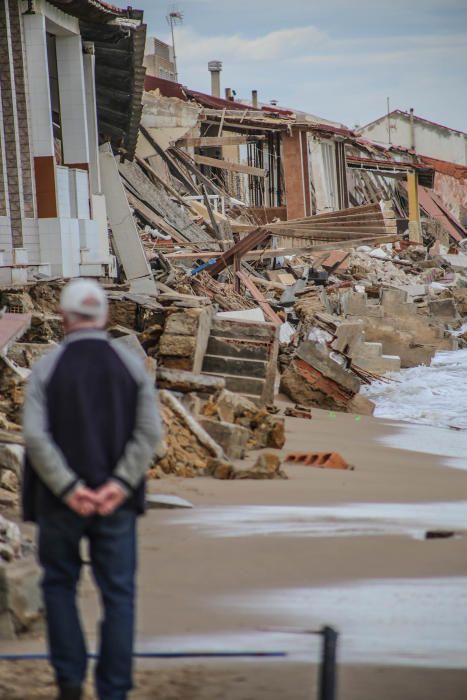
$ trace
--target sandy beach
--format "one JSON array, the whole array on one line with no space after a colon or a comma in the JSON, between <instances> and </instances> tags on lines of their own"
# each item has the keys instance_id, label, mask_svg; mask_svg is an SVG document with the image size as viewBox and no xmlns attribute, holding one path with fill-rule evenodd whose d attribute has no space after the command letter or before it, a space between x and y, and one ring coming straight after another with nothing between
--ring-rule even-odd
<instances>
[{"instance_id":1,"label":"sandy beach","mask_svg":"<svg viewBox=\"0 0 467 700\"><path fill-rule=\"evenodd\" d=\"M446 466L450 461L440 456L390 447L382 441L397 444L398 424L378 419L314 410L312 420L287 418L287 442L282 454L295 450L338 451L356 468L351 471L322 470L303 466L286 466L288 481L224 481L209 479L164 479L150 482L150 491L181 496L195 504L192 510L150 510L140 525L140 555L138 649L157 651L287 651L287 658L270 660L146 661L138 663L137 685L132 698L260 700L312 700L317 697L318 637L304 633L331 623L339 632L339 700L439 700L463 700L467 695L467 626L464 622L467 573L467 471ZM6 700L53 698L50 674L43 662L0 663L0 696ZM81 598L84 623L90 639L94 641L98 606L88 571L84 572ZM2 652L42 651L45 645L40 634L35 638L0 646ZM427 530L444 530L458 533L454 537L425 539ZM419 442L424 439L419 430L441 431L427 426L412 426ZM440 443L446 440L445 430L440 432Z\"/></svg>"}]
</instances>

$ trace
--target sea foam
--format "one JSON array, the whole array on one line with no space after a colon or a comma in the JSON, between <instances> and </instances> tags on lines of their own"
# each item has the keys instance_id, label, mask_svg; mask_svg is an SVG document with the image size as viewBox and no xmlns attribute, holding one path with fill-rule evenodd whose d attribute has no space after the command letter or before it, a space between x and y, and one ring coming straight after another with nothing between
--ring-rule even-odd
<instances>
[{"instance_id":1,"label":"sea foam","mask_svg":"<svg viewBox=\"0 0 467 700\"><path fill-rule=\"evenodd\" d=\"M430 366L420 366L388 374L389 382L377 381L363 388L361 393L376 403L375 416L443 427L457 428L467 430L467 349L455 351L439 353L434 357Z\"/></svg>"}]
</instances>

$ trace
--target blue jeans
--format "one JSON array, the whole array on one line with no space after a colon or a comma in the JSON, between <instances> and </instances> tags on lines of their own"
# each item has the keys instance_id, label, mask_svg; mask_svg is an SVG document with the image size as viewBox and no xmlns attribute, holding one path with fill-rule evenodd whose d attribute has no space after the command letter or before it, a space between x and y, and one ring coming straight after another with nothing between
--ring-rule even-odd
<instances>
[{"instance_id":1,"label":"blue jeans","mask_svg":"<svg viewBox=\"0 0 467 700\"><path fill-rule=\"evenodd\" d=\"M65 508L39 516L39 559L43 569L42 585L47 617L48 643L51 660L59 687L80 687L84 682L87 664L87 649L76 604L76 596L81 567L80 542L83 537L88 538L92 571L101 595L104 613L100 628L100 642L99 657L96 667L96 687L99 700L125 700L132 687L132 661L134 634L134 611L136 560L136 514L129 510L121 509L106 517L97 516L81 517L69 509Z\"/></svg>"}]
</instances>

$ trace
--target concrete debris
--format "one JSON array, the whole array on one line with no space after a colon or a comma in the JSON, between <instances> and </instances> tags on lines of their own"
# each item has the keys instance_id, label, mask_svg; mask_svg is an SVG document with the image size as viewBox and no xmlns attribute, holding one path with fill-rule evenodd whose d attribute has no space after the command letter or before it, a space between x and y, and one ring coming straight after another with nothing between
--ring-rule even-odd
<instances>
[{"instance_id":1,"label":"concrete debris","mask_svg":"<svg viewBox=\"0 0 467 700\"><path fill-rule=\"evenodd\" d=\"M225 390L216 401L211 400L202 409L204 415L217 418L220 423L227 424L232 424L247 430L248 436L246 446L250 449L259 449L268 447L280 449L285 445L285 426L283 418L272 413L267 407L259 408L256 404L245 397L240 396Z\"/></svg>"},{"instance_id":2,"label":"concrete debris","mask_svg":"<svg viewBox=\"0 0 467 700\"><path fill-rule=\"evenodd\" d=\"M153 494L146 494L146 507L149 509L162 509L193 508L193 504L185 499L173 495Z\"/></svg>"},{"instance_id":3,"label":"concrete debris","mask_svg":"<svg viewBox=\"0 0 467 700\"><path fill-rule=\"evenodd\" d=\"M238 467L234 469L233 474L230 478L239 479L286 479L288 478L286 474L281 468L281 461L279 457L276 453L268 452L262 452L258 457L256 461L252 467Z\"/></svg>"},{"instance_id":4,"label":"concrete debris","mask_svg":"<svg viewBox=\"0 0 467 700\"><path fill-rule=\"evenodd\" d=\"M0 557L5 561L10 561L21 558L22 554L22 537L18 526L4 517L0 515Z\"/></svg>"},{"instance_id":5,"label":"concrete debris","mask_svg":"<svg viewBox=\"0 0 467 700\"><path fill-rule=\"evenodd\" d=\"M312 419L311 409L298 405L292 407L287 407L284 412L284 415L297 418Z\"/></svg>"},{"instance_id":6,"label":"concrete debris","mask_svg":"<svg viewBox=\"0 0 467 700\"><path fill-rule=\"evenodd\" d=\"M11 641L19 635L31 630L42 618L43 612L43 606L40 589L41 572L33 557L29 556L0 566L0 640ZM0 520L0 534L3 526Z\"/></svg>"},{"instance_id":7,"label":"concrete debris","mask_svg":"<svg viewBox=\"0 0 467 700\"><path fill-rule=\"evenodd\" d=\"M219 421L211 418L202 418L199 422L206 431L223 449L226 456L231 459L240 459L244 458L250 435L249 431L245 428L237 424L223 421Z\"/></svg>"},{"instance_id":8,"label":"concrete debris","mask_svg":"<svg viewBox=\"0 0 467 700\"><path fill-rule=\"evenodd\" d=\"M205 399L211 395L219 395L225 387L225 380L219 377L197 374L187 371L170 369L163 367L159 367L157 371L157 384L160 389L165 389L184 394L195 392Z\"/></svg>"},{"instance_id":9,"label":"concrete debris","mask_svg":"<svg viewBox=\"0 0 467 700\"><path fill-rule=\"evenodd\" d=\"M0 514L0 640L13 640L20 634L31 629L34 624L42 618L42 603L39 584L40 580L40 570L33 556L33 548L30 542L23 537L18 525ZM15 471L2 471L2 476L9 474L15 477ZM1 498L0 503L4 505Z\"/></svg>"}]
</instances>

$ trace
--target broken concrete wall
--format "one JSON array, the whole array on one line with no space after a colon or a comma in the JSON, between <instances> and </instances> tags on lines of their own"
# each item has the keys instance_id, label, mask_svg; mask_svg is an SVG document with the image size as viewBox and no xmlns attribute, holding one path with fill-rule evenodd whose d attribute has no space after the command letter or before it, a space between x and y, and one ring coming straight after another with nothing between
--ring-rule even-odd
<instances>
[{"instance_id":1,"label":"broken concrete wall","mask_svg":"<svg viewBox=\"0 0 467 700\"><path fill-rule=\"evenodd\" d=\"M199 106L192 102L188 102L172 97L168 98L153 92L144 92L143 97L143 109L141 123L164 151L179 139L187 135L197 136L199 132L198 119L201 110ZM138 155L143 158L153 155L154 149L144 152L144 145L138 142Z\"/></svg>"},{"instance_id":2,"label":"broken concrete wall","mask_svg":"<svg viewBox=\"0 0 467 700\"><path fill-rule=\"evenodd\" d=\"M362 382L350 366L350 360L339 353L330 351L325 345L308 340L303 342L297 350L290 364L283 374L281 380L280 389L296 403L305 406L315 405L325 408L352 412L354 408L353 400L358 393ZM367 412L371 414L373 406L367 405Z\"/></svg>"},{"instance_id":3,"label":"broken concrete wall","mask_svg":"<svg viewBox=\"0 0 467 700\"><path fill-rule=\"evenodd\" d=\"M210 334L213 309L211 305L194 308L169 308L164 330L160 338L159 347L159 357L161 365L168 368L177 369L199 373L201 371Z\"/></svg>"}]
</instances>

